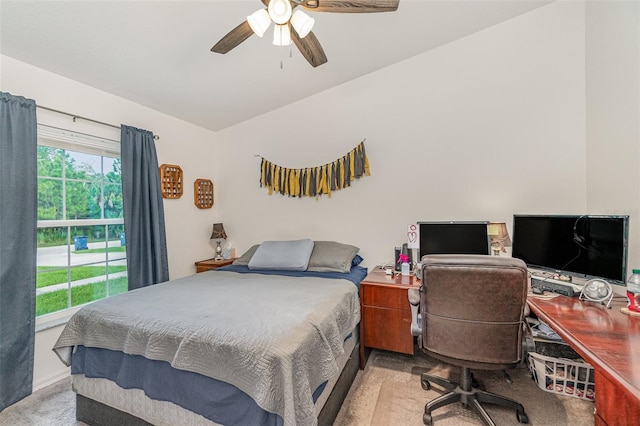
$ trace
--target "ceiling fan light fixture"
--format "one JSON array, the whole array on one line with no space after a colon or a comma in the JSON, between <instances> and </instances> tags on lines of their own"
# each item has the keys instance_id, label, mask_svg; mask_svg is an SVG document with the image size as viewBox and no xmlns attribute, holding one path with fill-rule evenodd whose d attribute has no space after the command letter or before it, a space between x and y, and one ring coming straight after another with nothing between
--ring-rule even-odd
<instances>
[{"instance_id":1,"label":"ceiling fan light fixture","mask_svg":"<svg viewBox=\"0 0 640 426\"><path fill-rule=\"evenodd\" d=\"M312 18L304 12L298 8L293 14L291 18L291 23L300 38L306 37L311 31L316 20Z\"/></svg>"},{"instance_id":2,"label":"ceiling fan light fixture","mask_svg":"<svg viewBox=\"0 0 640 426\"><path fill-rule=\"evenodd\" d=\"M273 44L277 46L287 46L293 43L292 42L289 26L285 24L286 25L274 25L274 33Z\"/></svg>"},{"instance_id":3,"label":"ceiling fan light fixture","mask_svg":"<svg viewBox=\"0 0 640 426\"><path fill-rule=\"evenodd\" d=\"M292 15L292 8L289 0L270 0L268 6L268 14L273 22L280 25L284 24L288 22Z\"/></svg>"},{"instance_id":4,"label":"ceiling fan light fixture","mask_svg":"<svg viewBox=\"0 0 640 426\"><path fill-rule=\"evenodd\" d=\"M271 24L271 20L268 13L266 9L261 9L246 17L247 21L254 33L260 37L262 37L270 25Z\"/></svg>"}]
</instances>

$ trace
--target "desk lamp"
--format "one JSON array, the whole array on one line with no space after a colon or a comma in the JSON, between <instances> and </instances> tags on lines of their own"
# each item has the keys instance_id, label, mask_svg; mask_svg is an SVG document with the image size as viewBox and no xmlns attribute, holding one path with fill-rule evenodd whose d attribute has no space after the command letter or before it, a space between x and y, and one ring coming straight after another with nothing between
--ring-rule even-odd
<instances>
[{"instance_id":1,"label":"desk lamp","mask_svg":"<svg viewBox=\"0 0 640 426\"><path fill-rule=\"evenodd\" d=\"M488 224L488 234L491 239L491 247L492 255L499 256L501 252L506 253L505 247L511 247L511 242L505 222L492 222Z\"/></svg>"},{"instance_id":2,"label":"desk lamp","mask_svg":"<svg viewBox=\"0 0 640 426\"><path fill-rule=\"evenodd\" d=\"M215 241L217 243L216 250L216 255L214 260L219 261L224 260L222 253L221 242L227 239L227 235L224 230L223 223L214 223L212 233L210 239Z\"/></svg>"}]
</instances>

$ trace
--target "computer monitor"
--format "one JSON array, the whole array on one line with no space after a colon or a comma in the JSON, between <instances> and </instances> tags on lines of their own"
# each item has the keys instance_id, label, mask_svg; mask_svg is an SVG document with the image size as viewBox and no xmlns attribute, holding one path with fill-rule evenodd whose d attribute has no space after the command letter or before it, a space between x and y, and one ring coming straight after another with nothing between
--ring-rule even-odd
<instances>
[{"instance_id":1,"label":"computer monitor","mask_svg":"<svg viewBox=\"0 0 640 426\"><path fill-rule=\"evenodd\" d=\"M437 222L418 222L420 237L420 258L429 254L471 254L490 255L490 238L487 227L489 221L439 221Z\"/></svg>"},{"instance_id":2,"label":"computer monitor","mask_svg":"<svg viewBox=\"0 0 640 426\"><path fill-rule=\"evenodd\" d=\"M625 215L600 216L596 215L522 215L516 214L513 218L513 233L512 256L521 259L530 267L586 279L595 278L604 278L613 284L624 285L627 272L627 253L629 217Z\"/></svg>"}]
</instances>

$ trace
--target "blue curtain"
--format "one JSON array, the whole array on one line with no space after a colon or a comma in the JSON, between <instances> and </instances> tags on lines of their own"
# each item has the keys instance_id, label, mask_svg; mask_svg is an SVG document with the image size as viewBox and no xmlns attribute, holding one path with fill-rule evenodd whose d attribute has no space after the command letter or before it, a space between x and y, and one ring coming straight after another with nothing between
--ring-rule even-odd
<instances>
[{"instance_id":1,"label":"blue curtain","mask_svg":"<svg viewBox=\"0 0 640 426\"><path fill-rule=\"evenodd\" d=\"M36 103L32 100L0 91L0 411L32 393L35 326L37 191L37 138Z\"/></svg>"},{"instance_id":2,"label":"blue curtain","mask_svg":"<svg viewBox=\"0 0 640 426\"><path fill-rule=\"evenodd\" d=\"M158 164L153 133L132 127L121 125L121 162L126 248L129 290L151 285L169 280L164 213Z\"/></svg>"}]
</instances>

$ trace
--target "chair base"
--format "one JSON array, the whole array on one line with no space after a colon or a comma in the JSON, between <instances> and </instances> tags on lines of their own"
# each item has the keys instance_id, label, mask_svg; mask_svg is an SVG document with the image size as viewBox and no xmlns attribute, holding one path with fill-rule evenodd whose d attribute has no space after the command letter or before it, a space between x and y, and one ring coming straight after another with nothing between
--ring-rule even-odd
<instances>
[{"instance_id":1,"label":"chair base","mask_svg":"<svg viewBox=\"0 0 640 426\"><path fill-rule=\"evenodd\" d=\"M515 409L518 423L528 423L528 418L522 405L518 402L509 398L479 389L473 386L474 380L470 369L462 366L461 381L459 384L444 378L424 373L421 374L421 384L424 390L429 390L431 387L431 383L437 384L448 392L429 402L425 406L423 418L423 423L429 426L433 424L433 420L431 414L434 410L450 404L459 402L468 408L472 408L481 418L486 426L495 426L495 424L482 405L483 403L488 404L493 404Z\"/></svg>"}]
</instances>

